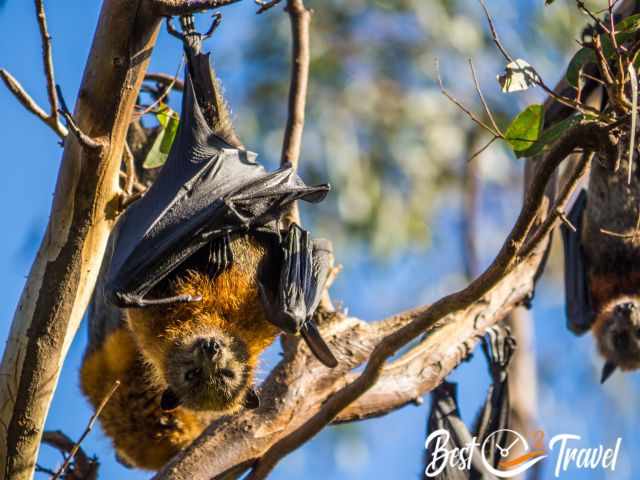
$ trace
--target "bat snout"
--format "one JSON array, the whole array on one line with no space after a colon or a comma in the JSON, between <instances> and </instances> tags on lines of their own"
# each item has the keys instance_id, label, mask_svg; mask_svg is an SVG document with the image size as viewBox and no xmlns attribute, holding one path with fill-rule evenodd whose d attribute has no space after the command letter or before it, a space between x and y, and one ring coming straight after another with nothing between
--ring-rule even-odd
<instances>
[{"instance_id":1,"label":"bat snout","mask_svg":"<svg viewBox=\"0 0 640 480\"><path fill-rule=\"evenodd\" d=\"M637 309L637 305L633 302L623 302L625 303L618 304L615 308L616 314L620 315L629 316L633 315L633 314Z\"/></svg>"},{"instance_id":2,"label":"bat snout","mask_svg":"<svg viewBox=\"0 0 640 480\"><path fill-rule=\"evenodd\" d=\"M222 348L220 344L216 339L212 338L203 338L198 340L198 348L201 354L208 360L213 361L220 356Z\"/></svg>"},{"instance_id":3,"label":"bat snout","mask_svg":"<svg viewBox=\"0 0 640 480\"><path fill-rule=\"evenodd\" d=\"M632 337L638 337L640 333L640 307L636 302L628 301L627 302L621 303L616 306L613 312L615 323L620 326L629 331Z\"/></svg>"}]
</instances>

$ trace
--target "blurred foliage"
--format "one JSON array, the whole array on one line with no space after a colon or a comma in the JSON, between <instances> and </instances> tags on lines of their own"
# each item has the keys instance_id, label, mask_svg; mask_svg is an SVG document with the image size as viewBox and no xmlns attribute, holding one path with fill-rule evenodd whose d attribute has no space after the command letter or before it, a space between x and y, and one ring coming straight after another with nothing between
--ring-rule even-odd
<instances>
[{"instance_id":1,"label":"blurred foliage","mask_svg":"<svg viewBox=\"0 0 640 480\"><path fill-rule=\"evenodd\" d=\"M532 93L503 95L495 78L505 68L491 41L479 4L471 0L388 0L306 1L307 7L314 9L311 28L311 61L310 84L301 166L304 176L309 182L329 180L335 189L326 202L312 210L313 219L334 242L363 241L370 244L375 253L382 255L409 247L426 247L431 233L427 225L452 191L459 189L462 165L471 154L466 141L474 124L440 93L436 80L435 59L439 57L445 86L474 112L481 112L466 59L473 58L485 94L503 129L523 106L532 102ZM249 69L246 102L250 109L236 112L241 137L259 139L252 147L273 163L278 160L286 116L286 103L289 81L290 30L288 16L278 7L262 15L245 54L244 63ZM568 0L545 7L544 2L497 0L488 3L503 40L514 56L522 57L535 66L549 84L560 79L585 20ZM496 145L478 159L486 181L498 182L506 188L519 188L519 165L505 146ZM490 137L475 135L480 140L472 145L475 151Z\"/></svg>"}]
</instances>

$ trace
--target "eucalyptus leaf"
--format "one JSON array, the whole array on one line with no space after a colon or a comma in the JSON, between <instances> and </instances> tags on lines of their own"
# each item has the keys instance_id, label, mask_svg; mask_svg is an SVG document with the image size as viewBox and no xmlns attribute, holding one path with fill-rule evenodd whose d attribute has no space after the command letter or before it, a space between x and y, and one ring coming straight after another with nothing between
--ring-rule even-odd
<instances>
[{"instance_id":1,"label":"eucalyptus leaf","mask_svg":"<svg viewBox=\"0 0 640 480\"><path fill-rule=\"evenodd\" d=\"M578 50L568 65L565 77L568 83L577 88L580 69L581 70L589 64L595 64L597 60L594 48L587 46ZM616 25L617 32L616 39L619 44L625 42L633 37L633 32L640 30L640 14L627 18ZM601 43L604 56L607 60L611 60L616 52L608 35L601 35Z\"/></svg>"},{"instance_id":2,"label":"eucalyptus leaf","mask_svg":"<svg viewBox=\"0 0 640 480\"><path fill-rule=\"evenodd\" d=\"M567 81L571 86L576 87L578 86L579 76L580 71L587 65L596 62L596 56L593 49L585 47L578 51L571 60L567 68L567 71L565 76Z\"/></svg>"},{"instance_id":3,"label":"eucalyptus leaf","mask_svg":"<svg viewBox=\"0 0 640 480\"><path fill-rule=\"evenodd\" d=\"M552 125L543 131L539 136L537 140L526 149L517 151L515 152L518 158L527 157L532 157L544 152L567 131L585 119L585 116L581 114L576 114Z\"/></svg>"},{"instance_id":4,"label":"eucalyptus leaf","mask_svg":"<svg viewBox=\"0 0 640 480\"><path fill-rule=\"evenodd\" d=\"M160 147L160 152L164 154L168 154L175 139L179 124L179 117L176 112L172 111L172 114L168 118L168 122L164 130L164 133Z\"/></svg>"},{"instance_id":5,"label":"eucalyptus leaf","mask_svg":"<svg viewBox=\"0 0 640 480\"><path fill-rule=\"evenodd\" d=\"M179 115L173 110L163 103L156 113L156 117L160 125L160 131L156 138L143 163L143 168L148 169L153 169L162 166L166 161L177 132L179 124Z\"/></svg>"},{"instance_id":6,"label":"eucalyptus leaf","mask_svg":"<svg viewBox=\"0 0 640 480\"><path fill-rule=\"evenodd\" d=\"M152 169L157 168L163 165L166 161L168 154L166 153L162 153L160 148L163 142L164 136L167 130L164 128L162 126L157 136L142 165L144 169Z\"/></svg>"},{"instance_id":7,"label":"eucalyptus leaf","mask_svg":"<svg viewBox=\"0 0 640 480\"><path fill-rule=\"evenodd\" d=\"M640 30L640 14L636 14L628 17L622 20L614 26L617 33L631 33Z\"/></svg>"},{"instance_id":8,"label":"eucalyptus leaf","mask_svg":"<svg viewBox=\"0 0 640 480\"><path fill-rule=\"evenodd\" d=\"M508 127L505 133L505 138L512 148L518 157L523 156L519 153L525 151L530 148L537 141L540 136L544 119L544 112L543 105L539 104L535 104L529 106L517 115Z\"/></svg>"}]
</instances>

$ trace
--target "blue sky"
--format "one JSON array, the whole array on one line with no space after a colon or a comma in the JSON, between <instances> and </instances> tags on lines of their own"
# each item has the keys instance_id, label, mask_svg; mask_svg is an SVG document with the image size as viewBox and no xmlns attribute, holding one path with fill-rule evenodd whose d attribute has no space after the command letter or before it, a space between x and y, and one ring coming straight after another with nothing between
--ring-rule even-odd
<instances>
[{"instance_id":1,"label":"blue sky","mask_svg":"<svg viewBox=\"0 0 640 480\"><path fill-rule=\"evenodd\" d=\"M550 436L556 433L576 433L584 438L584 446L611 445L619 435L623 437L621 457L617 472L609 477L600 472L571 472L569 479L632 478L632 472L640 467L640 461L635 454L640 444L635 428L639 420L636 406L640 385L637 375L615 375L604 389L598 385L599 360L595 358L590 338L575 339L565 328L560 284L543 278L535 299L536 341L541 389L539 403L540 425ZM2 85L0 89L0 137L3 147L3 173L0 177L1 224L6 225L0 239L0 265L5 265L0 280L0 339L6 339L13 312L47 222L61 151L54 133L25 111ZM344 269L333 289L333 297L343 302L353 314L373 321L404 308L422 304L463 285L458 244L451 241L459 232L459 201L451 198L451 211L436 220L435 237L429 252L403 252L383 263L374 261L365 246L354 245L346 252L336 252ZM326 430L306 446L289 457L276 470L272 478L281 479L302 476L306 478L416 478L420 471L428 404L418 407L411 406L383 418ZM53 37L56 78L70 104L74 102L99 10L99 1L68 0L64 2L46 2L50 31ZM47 105L41 62L39 37L31 0L0 2L0 29L1 35L0 66L9 70L41 105ZM47 423L47 429L61 429L74 438L79 436L92 413L78 388L78 370L86 342L86 332L83 324L69 352ZM462 366L451 377L460 383L461 407L466 420L472 418L485 395L488 379L481 354ZM225 18L214 47L223 55L241 47L248 31L256 26L252 5L225 8ZM148 473L125 470L114 461L108 440L97 427L82 445L88 453L97 455L101 463L101 478L149 478ZM514 219L518 202L516 197L497 200L487 196L482 213L481 243ZM152 59L151 71L175 72L180 59L180 47L163 29ZM243 67L234 62L218 65L231 106L242 100ZM60 462L60 455L44 447L39 462L52 468ZM482 251L486 263L497 250L488 239ZM551 464L546 464L543 478L552 478Z\"/></svg>"}]
</instances>

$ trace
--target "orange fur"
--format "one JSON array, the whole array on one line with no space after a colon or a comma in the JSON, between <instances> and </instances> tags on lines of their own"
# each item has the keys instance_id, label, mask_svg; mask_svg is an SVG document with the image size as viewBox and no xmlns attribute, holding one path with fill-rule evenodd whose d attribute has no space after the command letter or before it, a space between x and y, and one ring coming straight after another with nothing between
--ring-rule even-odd
<instances>
[{"instance_id":1,"label":"orange fur","mask_svg":"<svg viewBox=\"0 0 640 480\"><path fill-rule=\"evenodd\" d=\"M165 365L170 349L178 340L198 335L205 335L212 329L218 329L243 341L247 348L250 384L254 382L253 377L260 353L271 344L280 331L267 320L256 282L258 269L264 253L262 246L249 237L238 237L232 241L231 245L234 256L233 264L214 279L200 272L190 271L174 282L171 295L202 296L202 301L143 309L133 309L128 312L129 323L140 349L152 367L157 385L166 385ZM235 407L240 408L240 402Z\"/></svg>"},{"instance_id":2,"label":"orange fur","mask_svg":"<svg viewBox=\"0 0 640 480\"><path fill-rule=\"evenodd\" d=\"M194 412L180 407L170 412L163 412L160 407L160 397L162 390L152 380L131 334L125 326L109 335L99 350L88 354L84 359L81 371L81 388L96 409L117 379L122 382L102 411L99 420L105 433L111 438L115 449L120 458L133 466L151 470L157 470L179 451L194 440L214 418L212 413Z\"/></svg>"}]
</instances>

